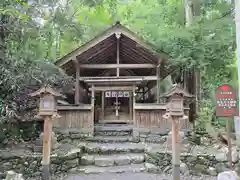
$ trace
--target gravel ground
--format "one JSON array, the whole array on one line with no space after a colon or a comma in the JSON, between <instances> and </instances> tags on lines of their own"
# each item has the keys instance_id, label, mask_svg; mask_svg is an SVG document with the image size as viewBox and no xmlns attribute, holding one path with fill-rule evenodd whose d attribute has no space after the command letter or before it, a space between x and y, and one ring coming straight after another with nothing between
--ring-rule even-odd
<instances>
[{"instance_id":1,"label":"gravel ground","mask_svg":"<svg viewBox=\"0 0 240 180\"><path fill-rule=\"evenodd\" d=\"M124 173L120 174L112 173L102 173L100 174L92 174L88 175L84 174L74 175L69 175L65 177L61 177L53 178L51 179L60 180L171 180L173 176L169 175L163 174L158 174L140 173ZM181 176L181 180L217 180L217 178L216 177L202 176Z\"/></svg>"}]
</instances>

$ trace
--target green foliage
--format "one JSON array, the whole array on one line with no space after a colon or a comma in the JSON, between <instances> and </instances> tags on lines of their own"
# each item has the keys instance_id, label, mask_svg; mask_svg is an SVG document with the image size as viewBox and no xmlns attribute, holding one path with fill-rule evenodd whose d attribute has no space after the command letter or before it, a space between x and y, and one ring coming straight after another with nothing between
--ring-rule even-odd
<instances>
[{"instance_id":1,"label":"green foliage","mask_svg":"<svg viewBox=\"0 0 240 180\"><path fill-rule=\"evenodd\" d=\"M57 70L52 73L52 70L46 69L46 63L44 69L40 64L47 61L47 67L53 67L51 62L68 53L95 36L118 20L147 41L153 43L159 51L163 51L167 53L173 61L183 64L187 68L194 66L201 70L202 99L201 112L199 123L200 130L213 119L215 122L214 113L214 90L218 85L228 82L232 83L232 69L235 65L233 60L235 48L235 40L234 23L231 14L232 4L222 1L213 1L201 0L199 16L195 16L193 24L186 28L184 24L185 14L183 1L175 0L93 0L70 0L65 1L49 0L34 1L28 4L24 1L16 1L5 1L0 6L1 18L7 18L7 22L1 22L4 29L4 34L5 38L1 39L6 50L1 52L0 74L0 103L6 115L6 107L11 107L15 113L15 110L12 99L25 86L31 84L40 84L48 82L53 83L61 79L67 77Z\"/></svg>"}]
</instances>

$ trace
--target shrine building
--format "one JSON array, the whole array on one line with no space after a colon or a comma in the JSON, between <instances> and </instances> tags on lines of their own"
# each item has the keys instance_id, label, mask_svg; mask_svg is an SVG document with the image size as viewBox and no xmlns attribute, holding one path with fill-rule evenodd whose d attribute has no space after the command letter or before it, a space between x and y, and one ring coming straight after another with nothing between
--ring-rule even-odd
<instances>
[{"instance_id":1,"label":"shrine building","mask_svg":"<svg viewBox=\"0 0 240 180\"><path fill-rule=\"evenodd\" d=\"M180 73L182 70L180 66L170 60L166 54L157 52L153 46L145 42L139 37L118 22L90 41L56 61L55 64L65 71L70 76L75 77L74 93L68 96L64 103L58 104L58 111L62 118L54 120L54 127L62 129L76 129L90 135L94 135L94 128L96 124L113 124L132 125L135 137L141 129L156 129L161 132L171 129L171 121L165 119L161 116L166 112L167 95L174 89L179 87L174 87L164 94L160 94L161 82L168 76L173 76ZM191 130L193 121L196 113L195 102L189 102L184 102L184 112L189 117L180 122L182 130ZM191 94L196 95L194 90L196 84L193 76L186 76L183 83L187 88L183 88L186 94Z\"/></svg>"}]
</instances>

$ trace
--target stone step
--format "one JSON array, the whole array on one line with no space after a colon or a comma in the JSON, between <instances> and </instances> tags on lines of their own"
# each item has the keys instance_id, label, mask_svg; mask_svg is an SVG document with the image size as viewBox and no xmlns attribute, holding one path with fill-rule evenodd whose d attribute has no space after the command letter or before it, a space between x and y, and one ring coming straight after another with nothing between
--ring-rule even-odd
<instances>
[{"instance_id":1,"label":"stone step","mask_svg":"<svg viewBox=\"0 0 240 180\"><path fill-rule=\"evenodd\" d=\"M131 136L132 134L133 133L129 131L127 132L121 131L117 132L116 130L116 132L112 131L95 131L94 135L99 136L114 136L118 137L123 136Z\"/></svg>"},{"instance_id":2,"label":"stone step","mask_svg":"<svg viewBox=\"0 0 240 180\"><path fill-rule=\"evenodd\" d=\"M85 152L89 154L108 154L125 153L143 153L145 149L145 145L142 143L87 143L84 147Z\"/></svg>"},{"instance_id":3,"label":"stone step","mask_svg":"<svg viewBox=\"0 0 240 180\"><path fill-rule=\"evenodd\" d=\"M132 135L133 127L132 125L126 124L97 124L99 125L95 125L95 135L108 136L127 136Z\"/></svg>"},{"instance_id":4,"label":"stone step","mask_svg":"<svg viewBox=\"0 0 240 180\"><path fill-rule=\"evenodd\" d=\"M119 143L130 142L139 142L139 140L133 138L133 136L94 136L92 137L86 137L85 140L91 142L95 142L110 143L121 142Z\"/></svg>"},{"instance_id":5,"label":"stone step","mask_svg":"<svg viewBox=\"0 0 240 180\"><path fill-rule=\"evenodd\" d=\"M134 164L140 164L144 162L145 158L144 154L128 154L104 155L90 155L86 154L82 156L81 160L81 164L84 165L94 165L100 167L101 167L120 166Z\"/></svg>"},{"instance_id":6,"label":"stone step","mask_svg":"<svg viewBox=\"0 0 240 180\"><path fill-rule=\"evenodd\" d=\"M90 174L107 173L120 173L137 172L144 172L146 170L144 164L133 164L129 165L121 166L103 167L89 166L83 166L76 170L79 172L82 172L86 174Z\"/></svg>"}]
</instances>

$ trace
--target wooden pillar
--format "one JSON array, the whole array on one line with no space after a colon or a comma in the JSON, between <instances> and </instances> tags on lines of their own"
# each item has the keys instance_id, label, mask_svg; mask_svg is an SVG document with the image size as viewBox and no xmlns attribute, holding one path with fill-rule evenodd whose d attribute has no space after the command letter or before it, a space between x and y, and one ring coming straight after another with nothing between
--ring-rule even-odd
<instances>
[{"instance_id":1,"label":"wooden pillar","mask_svg":"<svg viewBox=\"0 0 240 180\"><path fill-rule=\"evenodd\" d=\"M100 92L102 93L102 120L104 120L104 119L105 113L104 115L105 107L105 91Z\"/></svg>"},{"instance_id":2,"label":"wooden pillar","mask_svg":"<svg viewBox=\"0 0 240 180\"><path fill-rule=\"evenodd\" d=\"M44 130L43 151L43 170L42 168L43 174L43 180L50 180L50 162L51 146L52 129L52 118L50 116L46 116L44 122Z\"/></svg>"},{"instance_id":3,"label":"wooden pillar","mask_svg":"<svg viewBox=\"0 0 240 180\"><path fill-rule=\"evenodd\" d=\"M160 103L160 65L158 65L156 70L157 74L157 103Z\"/></svg>"},{"instance_id":4,"label":"wooden pillar","mask_svg":"<svg viewBox=\"0 0 240 180\"><path fill-rule=\"evenodd\" d=\"M95 101L95 96L94 85L92 85L91 95L91 99L92 113L92 121L94 121L94 115L95 111L94 113L95 107L94 105Z\"/></svg>"},{"instance_id":5,"label":"wooden pillar","mask_svg":"<svg viewBox=\"0 0 240 180\"><path fill-rule=\"evenodd\" d=\"M119 55L120 57L119 52L119 47L121 34L117 33L114 35L116 35L117 41L117 59L116 57L117 62L115 63L119 64L120 62ZM118 78L120 75L120 70L121 69L117 68L117 71L116 74Z\"/></svg>"},{"instance_id":6,"label":"wooden pillar","mask_svg":"<svg viewBox=\"0 0 240 180\"><path fill-rule=\"evenodd\" d=\"M134 93L130 92L129 101L129 109L130 113L129 111L130 117L130 119L131 117L133 121L133 102L132 97L133 99L133 94Z\"/></svg>"},{"instance_id":7,"label":"wooden pillar","mask_svg":"<svg viewBox=\"0 0 240 180\"><path fill-rule=\"evenodd\" d=\"M133 137L137 139L139 138L139 134L138 129L139 128L136 120L136 113L135 109L136 99L136 88L137 87L133 86L133 92L132 90L133 97L132 95L133 99L132 97L133 105L133 128L134 126L133 131Z\"/></svg>"},{"instance_id":8,"label":"wooden pillar","mask_svg":"<svg viewBox=\"0 0 240 180\"><path fill-rule=\"evenodd\" d=\"M79 88L80 84L79 82L80 76L80 68L79 63L75 58L74 63L75 61L76 70L76 74L75 79L76 77L75 86L75 104L79 104L80 99L79 95L80 95L79 91L80 93L80 86Z\"/></svg>"},{"instance_id":9,"label":"wooden pillar","mask_svg":"<svg viewBox=\"0 0 240 180\"><path fill-rule=\"evenodd\" d=\"M179 119L175 117L171 117L172 123L172 157L173 173L173 180L180 180L180 144L179 127Z\"/></svg>"}]
</instances>

